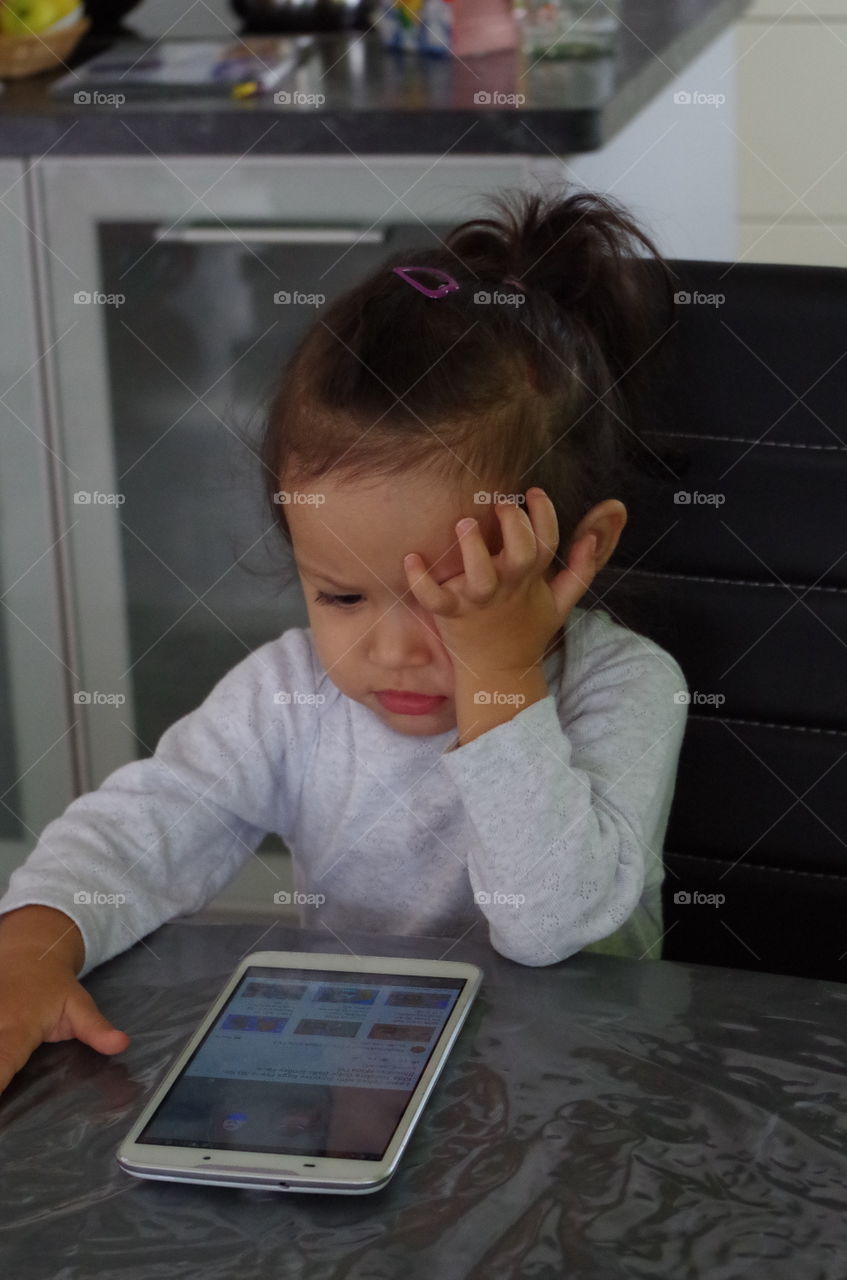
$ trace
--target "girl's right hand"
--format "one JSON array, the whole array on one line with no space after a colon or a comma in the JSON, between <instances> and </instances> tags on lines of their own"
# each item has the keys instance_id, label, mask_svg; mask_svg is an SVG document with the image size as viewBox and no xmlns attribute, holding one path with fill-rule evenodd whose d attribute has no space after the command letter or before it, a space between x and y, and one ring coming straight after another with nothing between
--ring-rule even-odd
<instances>
[{"instance_id":1,"label":"girl's right hand","mask_svg":"<svg viewBox=\"0 0 847 1280\"><path fill-rule=\"evenodd\" d=\"M2 1092L40 1044L76 1038L105 1055L119 1053L128 1047L130 1039L125 1033L115 1028L99 1010L92 997L79 983L72 968L61 959L40 958L3 951L0 957L0 1092Z\"/></svg>"}]
</instances>

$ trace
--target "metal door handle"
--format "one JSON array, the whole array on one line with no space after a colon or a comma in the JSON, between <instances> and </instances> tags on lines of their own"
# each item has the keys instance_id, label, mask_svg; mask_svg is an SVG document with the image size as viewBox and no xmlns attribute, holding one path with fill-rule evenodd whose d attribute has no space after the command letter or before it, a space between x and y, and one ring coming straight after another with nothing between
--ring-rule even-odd
<instances>
[{"instance_id":1,"label":"metal door handle","mask_svg":"<svg viewBox=\"0 0 847 1280\"><path fill-rule=\"evenodd\" d=\"M378 228L339 227L308 225L277 225L237 224L229 226L213 224L197 224L184 226L163 226L156 229L154 236L155 241L205 244L242 242L282 244L384 244L386 231Z\"/></svg>"}]
</instances>

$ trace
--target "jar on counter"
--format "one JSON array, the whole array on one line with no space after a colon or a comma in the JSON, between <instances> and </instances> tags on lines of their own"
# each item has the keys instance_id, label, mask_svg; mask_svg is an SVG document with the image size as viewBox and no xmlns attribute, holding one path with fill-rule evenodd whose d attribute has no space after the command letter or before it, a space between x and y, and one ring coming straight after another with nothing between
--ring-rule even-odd
<instances>
[{"instance_id":1,"label":"jar on counter","mask_svg":"<svg viewBox=\"0 0 847 1280\"><path fill-rule=\"evenodd\" d=\"M567 59L606 56L615 52L620 22L621 0L514 0L521 48L525 54L536 59Z\"/></svg>"}]
</instances>

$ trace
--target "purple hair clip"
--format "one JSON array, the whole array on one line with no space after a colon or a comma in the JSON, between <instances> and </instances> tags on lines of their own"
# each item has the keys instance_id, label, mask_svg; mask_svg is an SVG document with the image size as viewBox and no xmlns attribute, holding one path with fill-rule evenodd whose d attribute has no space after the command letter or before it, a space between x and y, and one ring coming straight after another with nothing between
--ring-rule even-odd
<instances>
[{"instance_id":1,"label":"purple hair clip","mask_svg":"<svg viewBox=\"0 0 847 1280\"><path fill-rule=\"evenodd\" d=\"M407 266L405 267L393 267L392 270L413 287L427 297L438 298L445 296L449 292L459 289L460 285L450 274L436 267L424 266ZM408 275L414 271L423 271L441 277L443 281L437 288L430 288ZM526 293L526 286L520 281L512 277L506 277L503 282L507 284L512 284Z\"/></svg>"},{"instance_id":2,"label":"purple hair clip","mask_svg":"<svg viewBox=\"0 0 847 1280\"><path fill-rule=\"evenodd\" d=\"M433 298L438 298L460 287L458 282L446 272L438 268L426 266L422 267L409 266L407 267L395 267L391 269L413 287L426 296ZM445 282L434 289L430 288L412 278L408 273L412 271L424 271L442 277Z\"/></svg>"}]
</instances>

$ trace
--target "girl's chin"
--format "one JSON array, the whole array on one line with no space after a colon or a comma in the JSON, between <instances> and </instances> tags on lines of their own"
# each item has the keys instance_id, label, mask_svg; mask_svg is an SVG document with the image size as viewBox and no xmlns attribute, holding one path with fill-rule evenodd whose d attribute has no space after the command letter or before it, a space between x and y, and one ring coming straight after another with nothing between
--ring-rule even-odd
<instances>
[{"instance_id":1,"label":"girl's chin","mask_svg":"<svg viewBox=\"0 0 847 1280\"><path fill-rule=\"evenodd\" d=\"M431 737L440 736L449 732L456 732L456 722L448 725L433 723L434 718L418 717L408 717L416 723L402 723L399 717L386 715L382 721L388 728L404 736Z\"/></svg>"},{"instance_id":2,"label":"girl's chin","mask_svg":"<svg viewBox=\"0 0 847 1280\"><path fill-rule=\"evenodd\" d=\"M411 714L394 711L384 706L378 698L374 697L370 703L371 707L385 723L399 732L409 735L427 735L431 736L446 732L456 727L455 713L451 699L445 699L434 711Z\"/></svg>"}]
</instances>

